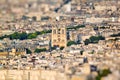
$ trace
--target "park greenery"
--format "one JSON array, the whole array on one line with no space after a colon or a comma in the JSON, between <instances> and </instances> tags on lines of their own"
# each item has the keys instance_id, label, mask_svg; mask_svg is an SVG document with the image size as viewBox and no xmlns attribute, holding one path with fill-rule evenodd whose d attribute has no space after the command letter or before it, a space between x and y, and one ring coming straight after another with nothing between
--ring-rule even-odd
<instances>
[{"instance_id":1,"label":"park greenery","mask_svg":"<svg viewBox=\"0 0 120 80\"><path fill-rule=\"evenodd\" d=\"M31 50L27 48L26 51L27 54L31 54L33 52Z\"/></svg>"},{"instance_id":2,"label":"park greenery","mask_svg":"<svg viewBox=\"0 0 120 80\"><path fill-rule=\"evenodd\" d=\"M76 30L80 28L84 28L86 26L84 25L76 25L78 26L68 27L67 30L71 30L72 29Z\"/></svg>"},{"instance_id":3,"label":"park greenery","mask_svg":"<svg viewBox=\"0 0 120 80\"><path fill-rule=\"evenodd\" d=\"M41 49L37 48L36 48L34 52L37 53L44 52L48 50L45 48L39 48Z\"/></svg>"},{"instance_id":4,"label":"park greenery","mask_svg":"<svg viewBox=\"0 0 120 80\"><path fill-rule=\"evenodd\" d=\"M56 50L56 47L51 47L51 50Z\"/></svg>"},{"instance_id":5,"label":"park greenery","mask_svg":"<svg viewBox=\"0 0 120 80\"><path fill-rule=\"evenodd\" d=\"M68 41L67 44L67 46L75 45L78 44L74 41Z\"/></svg>"},{"instance_id":6,"label":"park greenery","mask_svg":"<svg viewBox=\"0 0 120 80\"><path fill-rule=\"evenodd\" d=\"M60 50L63 50L64 48L65 47L60 47Z\"/></svg>"},{"instance_id":7,"label":"park greenery","mask_svg":"<svg viewBox=\"0 0 120 80\"><path fill-rule=\"evenodd\" d=\"M120 37L120 33L116 34L109 35L112 37Z\"/></svg>"},{"instance_id":8,"label":"park greenery","mask_svg":"<svg viewBox=\"0 0 120 80\"><path fill-rule=\"evenodd\" d=\"M71 41L71 40L67 42L67 46L75 45L80 44L81 44L80 40L75 41Z\"/></svg>"},{"instance_id":9,"label":"park greenery","mask_svg":"<svg viewBox=\"0 0 120 80\"><path fill-rule=\"evenodd\" d=\"M87 38L84 42L86 46L87 45L90 43L98 43L100 39L101 40L105 40L105 37L101 36L91 36L88 40ZM75 45L80 44L77 40L77 42L73 41L68 41L67 44L67 46Z\"/></svg>"},{"instance_id":10,"label":"park greenery","mask_svg":"<svg viewBox=\"0 0 120 80\"><path fill-rule=\"evenodd\" d=\"M100 39L101 40L105 40L105 37L101 36L91 36L88 40L87 38L84 42L86 46L87 45L90 43L98 43Z\"/></svg>"},{"instance_id":11,"label":"park greenery","mask_svg":"<svg viewBox=\"0 0 120 80\"><path fill-rule=\"evenodd\" d=\"M81 49L80 54L83 55L84 50L82 50Z\"/></svg>"},{"instance_id":12,"label":"park greenery","mask_svg":"<svg viewBox=\"0 0 120 80\"><path fill-rule=\"evenodd\" d=\"M24 32L21 33L17 32L13 33L13 34L1 36L0 39L8 38L12 40L14 39L18 39L22 40L29 39L37 38L38 34L39 35L50 33L53 31L51 30L46 30L39 32L40 31L36 31L35 33L28 33L28 34Z\"/></svg>"},{"instance_id":13,"label":"park greenery","mask_svg":"<svg viewBox=\"0 0 120 80\"><path fill-rule=\"evenodd\" d=\"M98 77L97 75L96 80L101 80L101 78L107 76L107 75L112 73L111 72L109 69L103 69L103 70L96 72L98 73Z\"/></svg>"},{"instance_id":14,"label":"park greenery","mask_svg":"<svg viewBox=\"0 0 120 80\"><path fill-rule=\"evenodd\" d=\"M24 32L20 33L18 32L14 32L13 34L1 36L0 39L8 38L12 40L15 39L23 40L28 39L38 38L36 37L39 35L50 33L53 31L51 30L44 30L42 31L37 31L33 33L28 33ZM85 27L85 25L76 25L78 26L68 27L67 30L71 30L72 29L77 30L77 29Z\"/></svg>"}]
</instances>

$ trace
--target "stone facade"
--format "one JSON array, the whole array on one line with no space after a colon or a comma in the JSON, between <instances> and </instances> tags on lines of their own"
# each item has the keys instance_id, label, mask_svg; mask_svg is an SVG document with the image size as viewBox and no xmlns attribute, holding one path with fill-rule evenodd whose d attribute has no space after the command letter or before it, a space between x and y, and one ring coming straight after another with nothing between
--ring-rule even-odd
<instances>
[{"instance_id":1,"label":"stone facade","mask_svg":"<svg viewBox=\"0 0 120 80\"><path fill-rule=\"evenodd\" d=\"M56 46L59 47L66 47L67 42L66 33L66 28L64 27L59 27L57 26L56 28L56 26L52 28L52 47Z\"/></svg>"},{"instance_id":2,"label":"stone facade","mask_svg":"<svg viewBox=\"0 0 120 80\"><path fill-rule=\"evenodd\" d=\"M44 70L0 70L0 80L69 80L69 78L63 73L58 72L54 71Z\"/></svg>"}]
</instances>

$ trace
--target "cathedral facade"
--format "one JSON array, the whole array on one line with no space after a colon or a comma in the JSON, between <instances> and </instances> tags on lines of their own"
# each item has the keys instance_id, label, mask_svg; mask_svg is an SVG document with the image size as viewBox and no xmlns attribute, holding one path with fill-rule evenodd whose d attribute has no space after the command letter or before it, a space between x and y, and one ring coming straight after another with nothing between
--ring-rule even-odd
<instances>
[{"instance_id":1,"label":"cathedral facade","mask_svg":"<svg viewBox=\"0 0 120 80\"><path fill-rule=\"evenodd\" d=\"M66 30L65 26L55 25L57 26L53 26L52 29L52 47L66 47L67 45L67 37Z\"/></svg>"}]
</instances>

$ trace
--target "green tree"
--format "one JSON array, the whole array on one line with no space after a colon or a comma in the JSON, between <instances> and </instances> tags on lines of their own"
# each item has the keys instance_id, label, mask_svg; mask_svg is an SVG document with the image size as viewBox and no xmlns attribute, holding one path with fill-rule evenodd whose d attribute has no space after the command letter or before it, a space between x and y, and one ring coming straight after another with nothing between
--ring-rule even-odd
<instances>
[{"instance_id":1,"label":"green tree","mask_svg":"<svg viewBox=\"0 0 120 80\"><path fill-rule=\"evenodd\" d=\"M40 35L42 33L38 31L34 32L38 35Z\"/></svg>"},{"instance_id":2,"label":"green tree","mask_svg":"<svg viewBox=\"0 0 120 80\"><path fill-rule=\"evenodd\" d=\"M37 19L36 16L33 16L32 19L34 21L38 20Z\"/></svg>"},{"instance_id":3,"label":"green tree","mask_svg":"<svg viewBox=\"0 0 120 80\"><path fill-rule=\"evenodd\" d=\"M87 45L91 42L89 41L91 40L87 39L84 41L85 45Z\"/></svg>"},{"instance_id":4,"label":"green tree","mask_svg":"<svg viewBox=\"0 0 120 80\"><path fill-rule=\"evenodd\" d=\"M96 80L101 80L101 78L108 75L109 74L111 74L111 71L108 69L103 69L105 70L98 71L98 77L97 75Z\"/></svg>"},{"instance_id":5,"label":"green tree","mask_svg":"<svg viewBox=\"0 0 120 80\"><path fill-rule=\"evenodd\" d=\"M105 40L105 37L101 36L97 36L99 37L99 40Z\"/></svg>"},{"instance_id":6,"label":"green tree","mask_svg":"<svg viewBox=\"0 0 120 80\"><path fill-rule=\"evenodd\" d=\"M65 47L60 47L60 50L63 50L64 48Z\"/></svg>"},{"instance_id":7,"label":"green tree","mask_svg":"<svg viewBox=\"0 0 120 80\"><path fill-rule=\"evenodd\" d=\"M28 17L24 15L22 17L23 21L24 20L28 19Z\"/></svg>"},{"instance_id":8,"label":"green tree","mask_svg":"<svg viewBox=\"0 0 120 80\"><path fill-rule=\"evenodd\" d=\"M69 41L67 44L67 46L70 46L74 44L76 45L76 42L74 41Z\"/></svg>"},{"instance_id":9,"label":"green tree","mask_svg":"<svg viewBox=\"0 0 120 80\"><path fill-rule=\"evenodd\" d=\"M72 29L76 30L80 28L84 28L86 26L84 25L76 25L78 26L68 27L67 30L71 30Z\"/></svg>"},{"instance_id":10,"label":"green tree","mask_svg":"<svg viewBox=\"0 0 120 80\"><path fill-rule=\"evenodd\" d=\"M12 34L8 37L11 39L18 39L19 38L19 34L20 33L16 32Z\"/></svg>"},{"instance_id":11,"label":"green tree","mask_svg":"<svg viewBox=\"0 0 120 80\"><path fill-rule=\"evenodd\" d=\"M77 40L76 43L79 44L81 43L80 40Z\"/></svg>"},{"instance_id":12,"label":"green tree","mask_svg":"<svg viewBox=\"0 0 120 80\"><path fill-rule=\"evenodd\" d=\"M51 47L51 50L55 50L57 48L55 47Z\"/></svg>"},{"instance_id":13,"label":"green tree","mask_svg":"<svg viewBox=\"0 0 120 80\"><path fill-rule=\"evenodd\" d=\"M27 39L27 33L24 32L19 35L20 36L19 39L22 40Z\"/></svg>"},{"instance_id":14,"label":"green tree","mask_svg":"<svg viewBox=\"0 0 120 80\"><path fill-rule=\"evenodd\" d=\"M13 34L1 36L0 38L1 40L5 38L10 38L11 40L16 39L24 40L25 39L30 39L37 38L38 34L39 35L50 33L53 31L51 30L46 30L39 32L40 31L36 31L35 33L30 33L28 34L24 32L22 33L14 32Z\"/></svg>"},{"instance_id":15,"label":"green tree","mask_svg":"<svg viewBox=\"0 0 120 80\"><path fill-rule=\"evenodd\" d=\"M33 52L31 50L27 48L26 51L27 54L31 54Z\"/></svg>"},{"instance_id":16,"label":"green tree","mask_svg":"<svg viewBox=\"0 0 120 80\"><path fill-rule=\"evenodd\" d=\"M84 51L82 50L81 50L80 53L82 56Z\"/></svg>"},{"instance_id":17,"label":"green tree","mask_svg":"<svg viewBox=\"0 0 120 80\"><path fill-rule=\"evenodd\" d=\"M88 40L87 38L84 42L86 46L87 45L90 43L98 43L100 39L101 40L105 40L105 37L101 36L91 36Z\"/></svg>"},{"instance_id":18,"label":"green tree","mask_svg":"<svg viewBox=\"0 0 120 80\"><path fill-rule=\"evenodd\" d=\"M46 48L42 48L40 49L36 48L34 52L37 53L43 52L48 50Z\"/></svg>"},{"instance_id":19,"label":"green tree","mask_svg":"<svg viewBox=\"0 0 120 80\"><path fill-rule=\"evenodd\" d=\"M120 33L116 34L109 35L112 37L120 37Z\"/></svg>"},{"instance_id":20,"label":"green tree","mask_svg":"<svg viewBox=\"0 0 120 80\"><path fill-rule=\"evenodd\" d=\"M27 35L29 36L26 38L31 39L38 37L37 36L37 34L35 33L31 33Z\"/></svg>"}]
</instances>

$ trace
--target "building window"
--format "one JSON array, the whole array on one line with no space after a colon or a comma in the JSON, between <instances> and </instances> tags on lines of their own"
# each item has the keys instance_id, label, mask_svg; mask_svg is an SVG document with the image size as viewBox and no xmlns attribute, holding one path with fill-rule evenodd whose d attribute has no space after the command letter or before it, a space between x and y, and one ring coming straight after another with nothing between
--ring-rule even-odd
<instances>
[{"instance_id":1,"label":"building window","mask_svg":"<svg viewBox=\"0 0 120 80\"><path fill-rule=\"evenodd\" d=\"M56 30L53 30L53 33L56 34Z\"/></svg>"},{"instance_id":2,"label":"building window","mask_svg":"<svg viewBox=\"0 0 120 80\"><path fill-rule=\"evenodd\" d=\"M60 34L60 31L58 31L58 34Z\"/></svg>"},{"instance_id":3,"label":"building window","mask_svg":"<svg viewBox=\"0 0 120 80\"><path fill-rule=\"evenodd\" d=\"M62 34L64 34L64 30L62 30Z\"/></svg>"},{"instance_id":4,"label":"building window","mask_svg":"<svg viewBox=\"0 0 120 80\"><path fill-rule=\"evenodd\" d=\"M60 35L58 35L58 38L60 38Z\"/></svg>"},{"instance_id":5,"label":"building window","mask_svg":"<svg viewBox=\"0 0 120 80\"><path fill-rule=\"evenodd\" d=\"M58 38L58 41L60 41L60 38Z\"/></svg>"},{"instance_id":6,"label":"building window","mask_svg":"<svg viewBox=\"0 0 120 80\"><path fill-rule=\"evenodd\" d=\"M60 29L58 29L58 34L60 34Z\"/></svg>"},{"instance_id":7,"label":"building window","mask_svg":"<svg viewBox=\"0 0 120 80\"><path fill-rule=\"evenodd\" d=\"M60 29L57 30L60 31Z\"/></svg>"},{"instance_id":8,"label":"building window","mask_svg":"<svg viewBox=\"0 0 120 80\"><path fill-rule=\"evenodd\" d=\"M52 40L55 42L56 42L56 40Z\"/></svg>"},{"instance_id":9,"label":"building window","mask_svg":"<svg viewBox=\"0 0 120 80\"><path fill-rule=\"evenodd\" d=\"M65 40L62 40L62 42L65 42Z\"/></svg>"}]
</instances>

